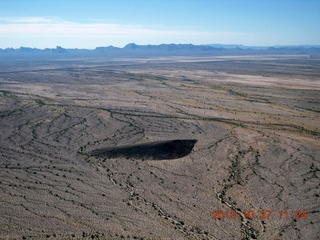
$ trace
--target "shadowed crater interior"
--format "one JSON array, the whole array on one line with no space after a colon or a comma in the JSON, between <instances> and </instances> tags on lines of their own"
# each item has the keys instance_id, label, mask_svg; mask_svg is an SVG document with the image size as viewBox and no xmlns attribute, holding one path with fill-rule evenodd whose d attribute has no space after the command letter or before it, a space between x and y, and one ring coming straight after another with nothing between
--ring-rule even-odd
<instances>
[{"instance_id":1,"label":"shadowed crater interior","mask_svg":"<svg viewBox=\"0 0 320 240\"><path fill-rule=\"evenodd\" d=\"M189 154L192 150L197 141L198 140L192 139L187 140L173 140L157 142L153 142L136 145L107 148L93 150L91 153L91 156L101 157L108 158L130 158L146 160L165 160L176 159L181 158Z\"/></svg>"}]
</instances>

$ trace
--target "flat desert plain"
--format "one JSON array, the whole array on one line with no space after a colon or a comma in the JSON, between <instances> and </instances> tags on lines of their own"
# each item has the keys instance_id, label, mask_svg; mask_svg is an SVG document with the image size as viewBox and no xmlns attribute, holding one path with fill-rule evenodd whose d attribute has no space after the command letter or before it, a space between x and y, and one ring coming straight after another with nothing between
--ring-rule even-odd
<instances>
[{"instance_id":1,"label":"flat desert plain","mask_svg":"<svg viewBox=\"0 0 320 240\"><path fill-rule=\"evenodd\" d=\"M302 55L286 56L191 57L88 59L20 59L1 61L0 68L0 239L244 239L318 239L320 235L320 58Z\"/></svg>"}]
</instances>

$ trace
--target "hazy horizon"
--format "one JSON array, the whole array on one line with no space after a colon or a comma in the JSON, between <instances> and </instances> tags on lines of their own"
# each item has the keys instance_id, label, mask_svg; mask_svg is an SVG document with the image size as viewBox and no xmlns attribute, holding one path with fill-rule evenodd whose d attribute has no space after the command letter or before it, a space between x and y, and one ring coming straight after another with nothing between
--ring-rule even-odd
<instances>
[{"instance_id":1,"label":"hazy horizon","mask_svg":"<svg viewBox=\"0 0 320 240\"><path fill-rule=\"evenodd\" d=\"M109 46L122 47L129 43L133 42L138 45L178 44L192 44L196 45L217 44L230 44L250 46L301 45L320 45L320 34L318 30L320 19L319 13L320 9L320 1L309 0L255 1L251 0L237 1L233 0L225 1L183 1L179 0L147 1L140 0L134 1L125 0L113 1L80 0L60 1L15 0L11 1L0 1L0 48L11 48L27 47L43 49L57 47L70 48L93 49L100 46Z\"/></svg>"},{"instance_id":2,"label":"hazy horizon","mask_svg":"<svg viewBox=\"0 0 320 240\"><path fill-rule=\"evenodd\" d=\"M0 49L4 50L7 49L19 49L23 48L30 49L36 49L40 50L51 49L55 49L60 48L70 50L94 50L98 48L103 48L112 47L120 49L124 49L127 45L132 44L134 44L138 46L151 46L170 45L172 44L177 45L186 45L190 44L194 46L210 46L214 48L233 49L238 47L242 47L244 49L250 48L257 49L276 48L282 48L282 47L286 48L303 47L307 49L310 48L320 48L320 45L310 45L306 44L296 45L268 45L270 46L264 45L265 46L252 45L236 44L228 44L218 43L204 44L182 43L171 43L149 44L144 44L128 43L121 47L119 47L112 45L97 46L90 48L86 48L66 47L57 45L52 47L46 47L42 48L25 46L11 47L1 48L0 46Z\"/></svg>"}]
</instances>

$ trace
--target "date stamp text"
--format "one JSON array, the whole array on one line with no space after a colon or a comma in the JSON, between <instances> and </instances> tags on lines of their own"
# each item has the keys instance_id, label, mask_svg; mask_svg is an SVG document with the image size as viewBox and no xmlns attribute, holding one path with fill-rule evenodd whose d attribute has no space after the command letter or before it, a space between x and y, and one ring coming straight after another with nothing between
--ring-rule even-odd
<instances>
[{"instance_id":1,"label":"date stamp text","mask_svg":"<svg viewBox=\"0 0 320 240\"><path fill-rule=\"evenodd\" d=\"M307 219L307 211L301 210L297 210L293 211L285 210L274 211L270 210L259 210L261 211L247 210L240 211L232 210L213 210L212 213L212 219L216 220L229 219L237 219L242 217L250 220L255 219L265 220L266 219L293 219L291 218L298 220Z\"/></svg>"}]
</instances>

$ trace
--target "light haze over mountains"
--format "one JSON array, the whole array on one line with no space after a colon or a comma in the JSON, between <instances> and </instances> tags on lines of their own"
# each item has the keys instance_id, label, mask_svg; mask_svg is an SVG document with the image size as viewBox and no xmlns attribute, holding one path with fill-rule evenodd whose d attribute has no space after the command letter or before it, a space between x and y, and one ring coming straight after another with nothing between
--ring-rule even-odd
<instances>
[{"instance_id":1,"label":"light haze over mountains","mask_svg":"<svg viewBox=\"0 0 320 240\"><path fill-rule=\"evenodd\" d=\"M41 49L54 47L94 49L98 46L110 46L123 47L130 42L134 42L139 45L154 45L176 43L202 45L210 43L235 44L241 44L247 46L304 45L320 45L320 34L319 30L320 16L320 1L314 0L270 0L266 1L246 0L230 0L226 1L206 0L189 1L179 0L155 0L151 1L141 0L119 0L115 1L85 0L52 1L46 0L30 0L26 1L18 0L11 1L0 1L0 48L18 48L22 46Z\"/></svg>"}]
</instances>

